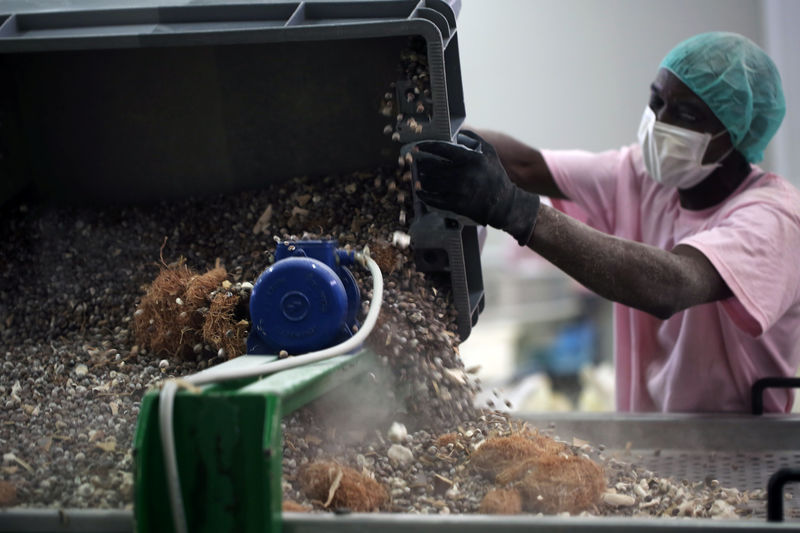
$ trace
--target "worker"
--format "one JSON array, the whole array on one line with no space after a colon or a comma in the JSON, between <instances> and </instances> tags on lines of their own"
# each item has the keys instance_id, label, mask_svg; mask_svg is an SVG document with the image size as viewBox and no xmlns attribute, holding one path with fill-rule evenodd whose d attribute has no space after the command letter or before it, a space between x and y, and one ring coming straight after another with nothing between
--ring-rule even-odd
<instances>
[{"instance_id":1,"label":"worker","mask_svg":"<svg viewBox=\"0 0 800 533\"><path fill-rule=\"evenodd\" d=\"M605 152L536 150L504 134L492 131L461 132L458 143L422 141L411 150L419 181L419 197L430 206L463 215L480 224L502 229L594 292L614 302L616 402L619 411L704 412L749 412L753 382L764 377L793 377L800 363L800 192L785 179L756 166L786 113L780 76L772 60L750 40L734 33L715 32L697 35L678 44L663 60L650 87L650 97L639 126L638 143ZM764 411L790 412L794 398L791 389L767 389L764 398ZM550 196L553 207L540 203L540 195Z\"/></svg>"}]
</instances>

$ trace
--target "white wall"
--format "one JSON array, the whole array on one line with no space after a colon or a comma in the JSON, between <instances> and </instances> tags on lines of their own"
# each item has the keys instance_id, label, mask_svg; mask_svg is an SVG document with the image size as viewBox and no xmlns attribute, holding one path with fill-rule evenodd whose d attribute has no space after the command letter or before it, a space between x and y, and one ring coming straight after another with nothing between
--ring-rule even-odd
<instances>
[{"instance_id":1,"label":"white wall","mask_svg":"<svg viewBox=\"0 0 800 533\"><path fill-rule=\"evenodd\" d=\"M764 4L766 49L776 63L781 73L787 106L787 113L783 123L772 143L772 159L776 171L791 180L795 185L800 186L800 150L796 150L800 142L800 61L797 56L800 51L800 37L797 32L797 26L800 21L800 3L796 0L766 0Z\"/></svg>"}]
</instances>

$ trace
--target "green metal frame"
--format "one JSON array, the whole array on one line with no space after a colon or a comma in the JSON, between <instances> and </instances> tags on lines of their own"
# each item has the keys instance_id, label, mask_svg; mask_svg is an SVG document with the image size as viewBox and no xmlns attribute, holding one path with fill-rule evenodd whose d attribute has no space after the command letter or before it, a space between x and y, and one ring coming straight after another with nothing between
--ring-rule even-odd
<instances>
[{"instance_id":1,"label":"green metal frame","mask_svg":"<svg viewBox=\"0 0 800 533\"><path fill-rule=\"evenodd\" d=\"M280 421L282 417L370 368L374 359L370 351L363 350L357 354L340 356L325 361L288 370L257 380L247 380L210 386L198 394L180 390L176 397L174 407L174 430L182 493L189 532L281 532L282 437ZM143 397L133 444L135 463L135 530L139 532L173 532L173 527L158 422L158 391L150 391ZM271 360L275 356L254 356Z\"/></svg>"}]
</instances>

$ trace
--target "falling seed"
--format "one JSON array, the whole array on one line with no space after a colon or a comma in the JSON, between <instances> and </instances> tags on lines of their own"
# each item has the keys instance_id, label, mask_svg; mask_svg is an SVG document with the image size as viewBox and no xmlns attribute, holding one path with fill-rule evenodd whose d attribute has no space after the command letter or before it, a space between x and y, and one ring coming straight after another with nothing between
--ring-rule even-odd
<instances>
[{"instance_id":1,"label":"falling seed","mask_svg":"<svg viewBox=\"0 0 800 533\"><path fill-rule=\"evenodd\" d=\"M175 301L177 305L181 306L182 305L185 303L183 301L179 296Z\"/></svg>"},{"instance_id":2,"label":"falling seed","mask_svg":"<svg viewBox=\"0 0 800 533\"><path fill-rule=\"evenodd\" d=\"M387 435L390 441L397 444L403 443L408 438L408 433L405 425L401 423L397 422L393 422L388 431Z\"/></svg>"},{"instance_id":3,"label":"falling seed","mask_svg":"<svg viewBox=\"0 0 800 533\"><path fill-rule=\"evenodd\" d=\"M632 496L610 492L606 492L601 495L602 501L607 504L611 506L618 507L630 507L636 503L636 499Z\"/></svg>"},{"instance_id":4,"label":"falling seed","mask_svg":"<svg viewBox=\"0 0 800 533\"><path fill-rule=\"evenodd\" d=\"M264 232L267 228L271 219L273 213L273 209L272 204L269 204L262 213L259 218L256 222L252 230L253 234L259 234Z\"/></svg>"},{"instance_id":5,"label":"falling seed","mask_svg":"<svg viewBox=\"0 0 800 533\"><path fill-rule=\"evenodd\" d=\"M410 245L411 241L410 235L400 231L395 231L392 236L392 241L393 245L402 249L406 248Z\"/></svg>"}]
</instances>

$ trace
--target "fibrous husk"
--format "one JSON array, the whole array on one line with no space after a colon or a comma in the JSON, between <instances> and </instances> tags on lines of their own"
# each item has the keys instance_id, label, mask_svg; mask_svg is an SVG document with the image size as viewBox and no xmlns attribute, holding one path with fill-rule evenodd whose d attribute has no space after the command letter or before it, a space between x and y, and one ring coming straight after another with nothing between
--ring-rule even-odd
<instances>
[{"instance_id":1,"label":"fibrous husk","mask_svg":"<svg viewBox=\"0 0 800 533\"><path fill-rule=\"evenodd\" d=\"M486 494L482 500L479 508L479 512L485 514L520 514L522 511L522 498L518 490L513 489L492 489Z\"/></svg>"},{"instance_id":2,"label":"fibrous husk","mask_svg":"<svg viewBox=\"0 0 800 533\"><path fill-rule=\"evenodd\" d=\"M540 456L528 459L520 464L511 466L496 477L499 484L510 484L522 494L522 506L526 511L551 514L563 512L577 513L590 508L598 502L606 487L604 472L599 465L587 457L571 455L560 454Z\"/></svg>"},{"instance_id":3,"label":"fibrous husk","mask_svg":"<svg viewBox=\"0 0 800 533\"><path fill-rule=\"evenodd\" d=\"M565 451L566 446L549 437L540 434L536 432L526 432L504 437L489 438L473 454L470 461L473 467L493 481L496 476L508 468L531 458L557 455Z\"/></svg>"},{"instance_id":4,"label":"fibrous husk","mask_svg":"<svg viewBox=\"0 0 800 533\"><path fill-rule=\"evenodd\" d=\"M203 339L214 346L223 349L228 358L232 358L241 354L246 350L245 341L249 325L247 321L236 321L234 312L240 301L240 296L223 290L216 293L212 298L203 323L202 332Z\"/></svg>"},{"instance_id":5,"label":"fibrous husk","mask_svg":"<svg viewBox=\"0 0 800 533\"><path fill-rule=\"evenodd\" d=\"M436 440L435 443L438 448L443 448L451 444L455 445L458 440L458 435L455 433L448 433L440 435Z\"/></svg>"},{"instance_id":6,"label":"fibrous husk","mask_svg":"<svg viewBox=\"0 0 800 533\"><path fill-rule=\"evenodd\" d=\"M176 265L163 267L156 278L148 288L134 315L133 331L138 343L157 354L187 358L193 356L192 348L199 343L211 344L216 348L224 347L216 341L212 340L204 335L204 327L210 302L210 295L227 278L227 271L222 267L216 267L203 274L199 274L180 261ZM223 337L233 324L232 320L230 324L216 324L218 330L221 329ZM226 350L230 357L241 354L241 350Z\"/></svg>"},{"instance_id":7,"label":"fibrous husk","mask_svg":"<svg viewBox=\"0 0 800 533\"><path fill-rule=\"evenodd\" d=\"M308 498L322 503L323 507L330 508L344 508L358 512L364 512L377 511L388 500L388 495L384 487L372 478L351 468L332 461L317 461L311 463L302 470L300 477L300 482L304 492Z\"/></svg>"},{"instance_id":8,"label":"fibrous husk","mask_svg":"<svg viewBox=\"0 0 800 533\"><path fill-rule=\"evenodd\" d=\"M397 251L391 244L385 241L379 240L369 244L370 251L370 255L377 264L384 275L388 275L394 272L398 264Z\"/></svg>"},{"instance_id":9,"label":"fibrous husk","mask_svg":"<svg viewBox=\"0 0 800 533\"><path fill-rule=\"evenodd\" d=\"M282 503L282 511L287 512L308 512L312 510L310 507L301 504L295 501L291 500L284 500Z\"/></svg>"},{"instance_id":10,"label":"fibrous husk","mask_svg":"<svg viewBox=\"0 0 800 533\"><path fill-rule=\"evenodd\" d=\"M8 481L0 480L0 507L9 507L17 504L18 503L16 486Z\"/></svg>"},{"instance_id":11,"label":"fibrous husk","mask_svg":"<svg viewBox=\"0 0 800 533\"><path fill-rule=\"evenodd\" d=\"M510 436L489 438L472 455L470 461L474 468L491 479L498 485L521 496L521 508L526 511L552 514L563 512L576 513L590 508L597 503L606 487L604 472L599 465L587 457L575 455L565 444L534 431L524 431ZM488 510L495 506L500 509L513 504L513 499L504 504L502 498L514 498L502 493L487 495L486 504Z\"/></svg>"}]
</instances>

